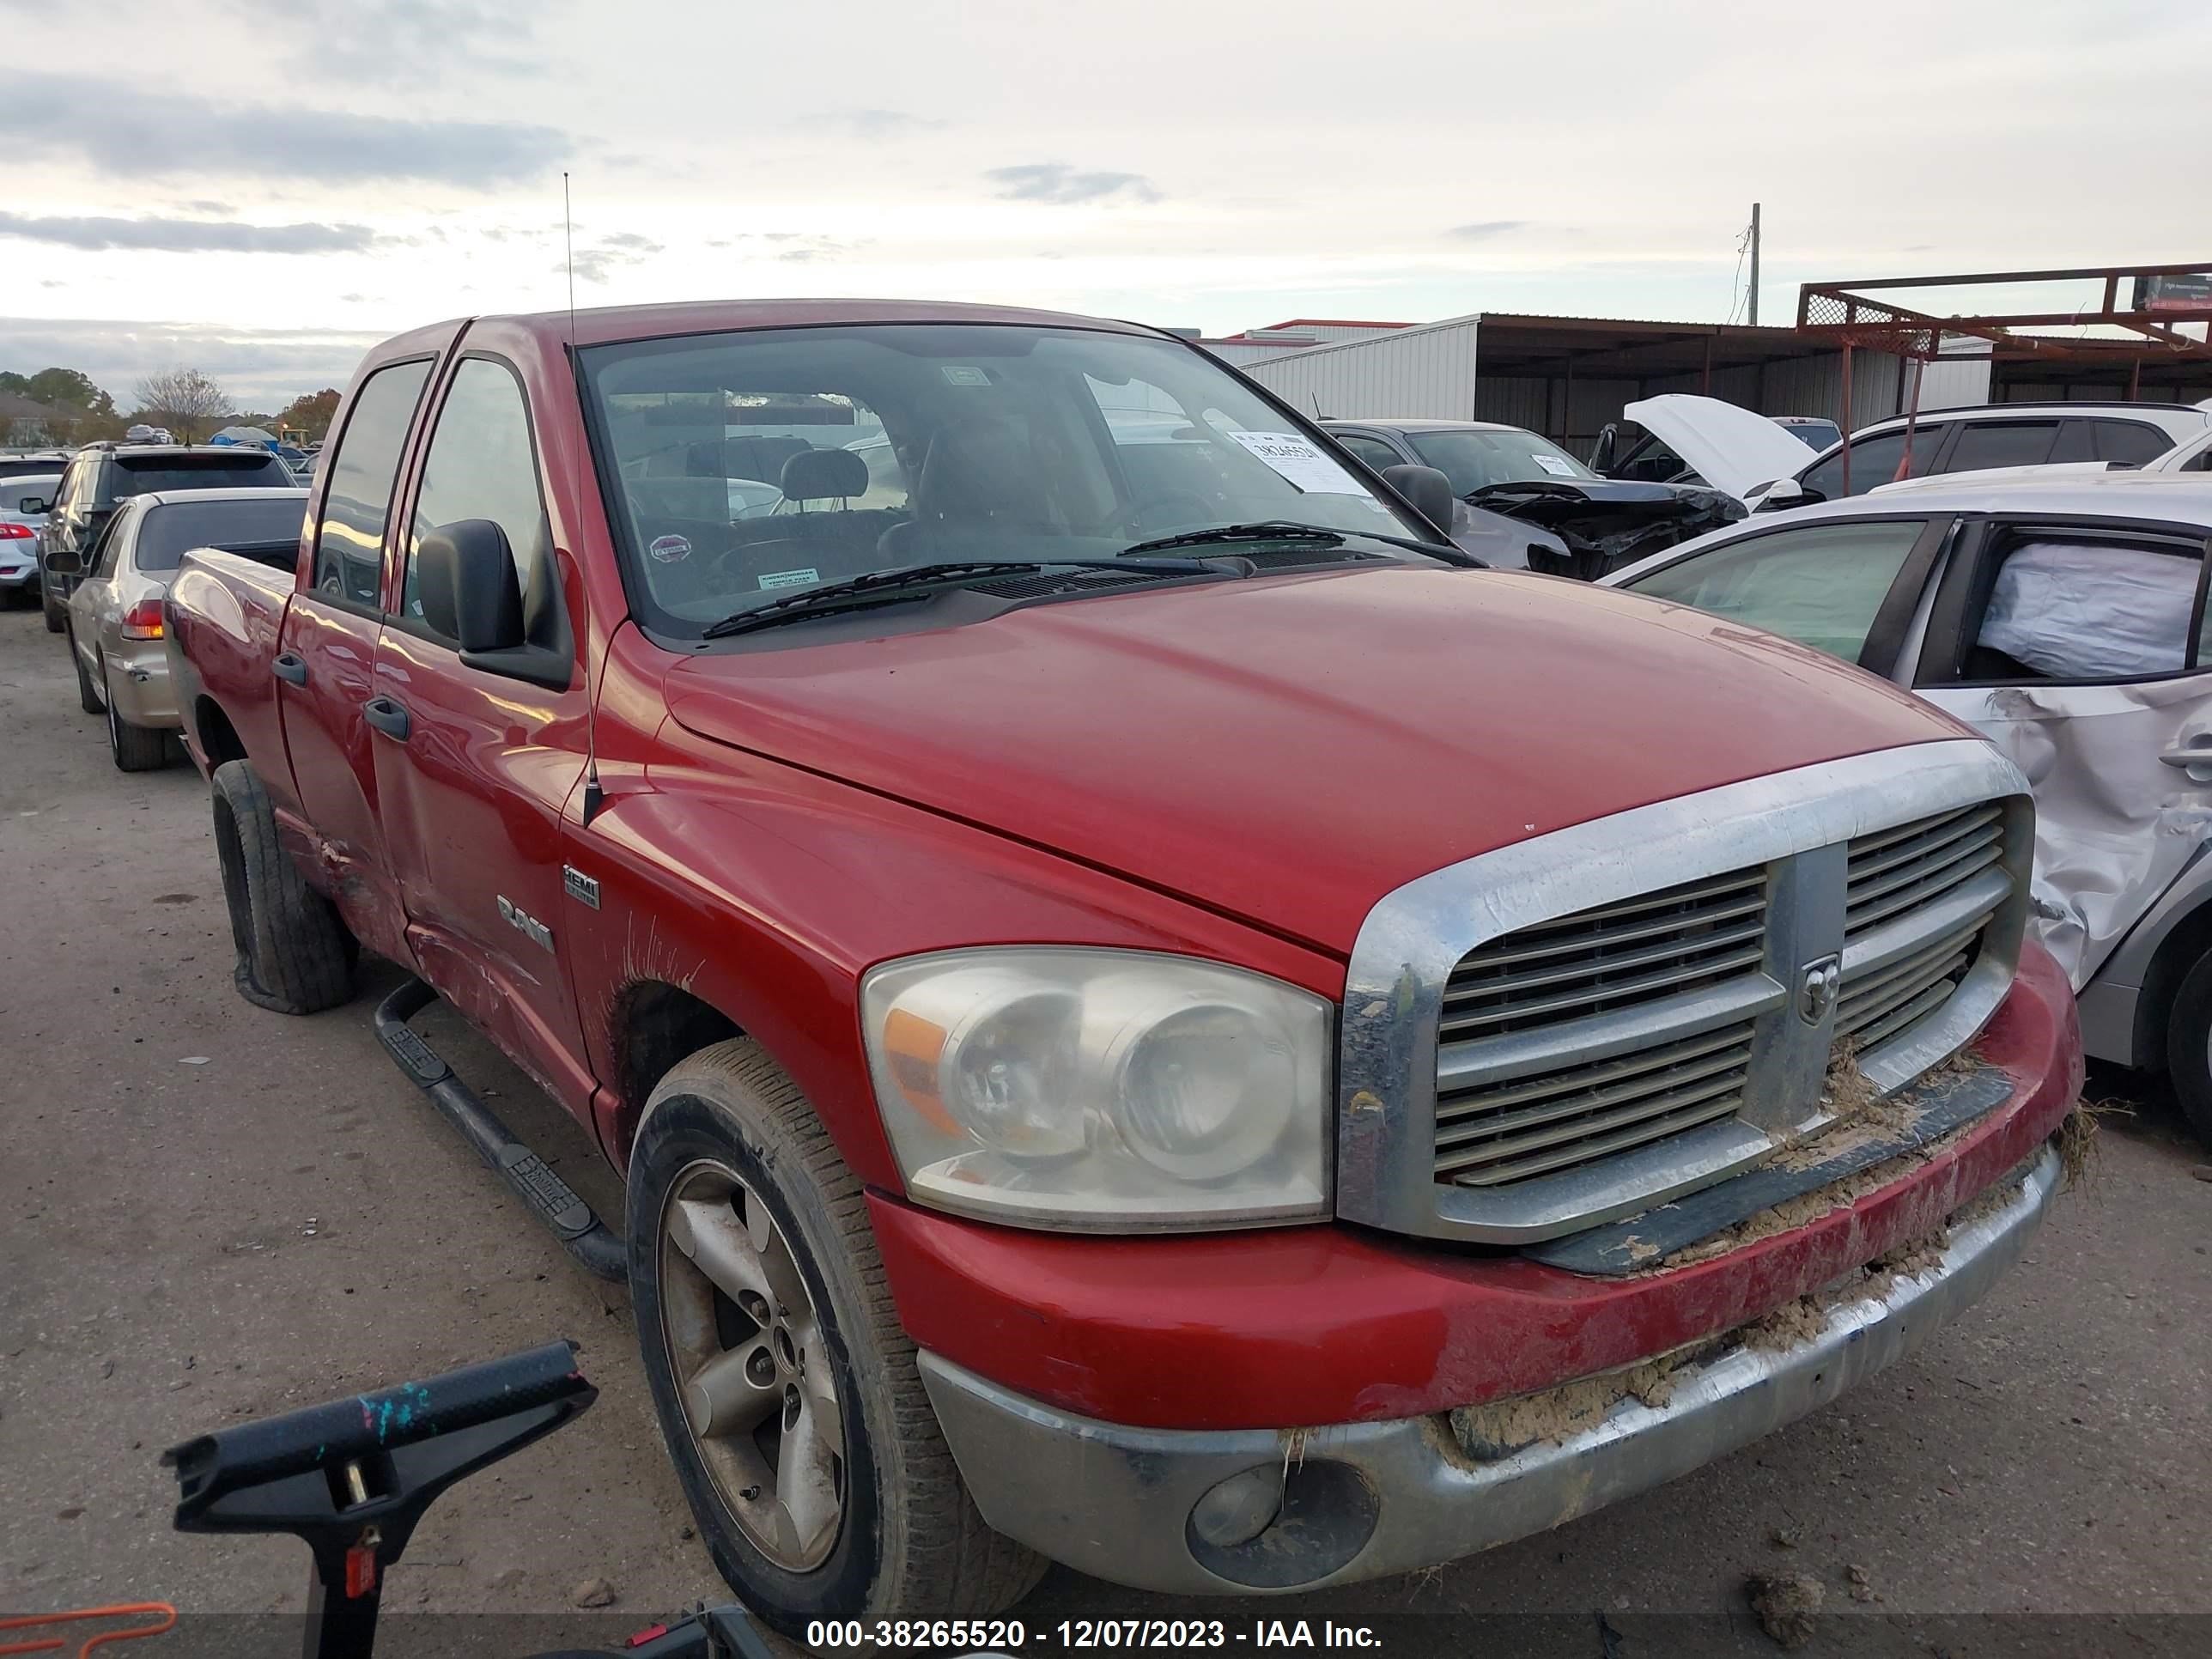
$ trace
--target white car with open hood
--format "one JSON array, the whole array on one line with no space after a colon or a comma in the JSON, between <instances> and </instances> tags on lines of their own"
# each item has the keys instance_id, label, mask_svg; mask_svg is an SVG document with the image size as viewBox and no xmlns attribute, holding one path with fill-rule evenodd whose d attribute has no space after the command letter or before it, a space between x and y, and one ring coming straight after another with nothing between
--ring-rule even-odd
<instances>
[{"instance_id":1,"label":"white car with open hood","mask_svg":"<svg viewBox=\"0 0 2212 1659\"><path fill-rule=\"evenodd\" d=\"M1690 394L1671 394L1627 404L1623 412L1674 450L1699 477L1761 513L1917 483L1924 477L2016 477L2030 471L2091 475L2117 469L2166 470L2174 454L2212 436L2212 410L2201 405L2130 402L2012 403L1930 410L1874 422L1813 457L1771 419L1718 399Z\"/></svg>"},{"instance_id":2,"label":"white car with open hood","mask_svg":"<svg viewBox=\"0 0 2212 1659\"><path fill-rule=\"evenodd\" d=\"M2120 1064L2166 1072L2197 1131L2212 1139L2212 643L2206 552L2212 541L2212 478L2201 472L2112 472L1927 479L1912 487L1759 515L1677 546L1604 578L1602 584L1732 618L1841 657L1942 707L1984 734L2030 779L2037 811L2033 924L2076 986L2086 1052Z\"/></svg>"}]
</instances>

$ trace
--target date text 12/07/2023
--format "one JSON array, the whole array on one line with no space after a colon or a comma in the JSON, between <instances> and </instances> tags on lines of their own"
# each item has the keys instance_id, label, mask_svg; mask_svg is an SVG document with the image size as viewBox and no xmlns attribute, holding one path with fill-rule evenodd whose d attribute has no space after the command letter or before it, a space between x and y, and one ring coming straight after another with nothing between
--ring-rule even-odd
<instances>
[{"instance_id":1,"label":"date text 12/07/2023","mask_svg":"<svg viewBox=\"0 0 2212 1659\"><path fill-rule=\"evenodd\" d=\"M1326 1648L1379 1650L1382 1639L1370 1626L1301 1620L1254 1620L1248 1624L1216 1620L1106 1619L1085 1618L1030 1629L1019 1620L811 1621L805 1644L815 1651L867 1649L958 1652L985 1659L995 1653L1018 1654L1026 1648L1125 1649Z\"/></svg>"}]
</instances>

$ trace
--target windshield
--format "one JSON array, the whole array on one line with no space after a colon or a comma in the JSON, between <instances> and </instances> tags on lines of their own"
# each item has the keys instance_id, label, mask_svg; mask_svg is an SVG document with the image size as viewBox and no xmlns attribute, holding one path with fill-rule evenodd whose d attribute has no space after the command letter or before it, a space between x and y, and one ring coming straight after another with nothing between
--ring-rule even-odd
<instances>
[{"instance_id":1,"label":"windshield","mask_svg":"<svg viewBox=\"0 0 2212 1659\"><path fill-rule=\"evenodd\" d=\"M1557 446L1533 432L1510 428L1490 429L1471 428L1409 433L1407 439L1425 464L1446 474L1455 495L1463 497L1493 484L1560 480L1594 481L1597 476Z\"/></svg>"},{"instance_id":2,"label":"windshield","mask_svg":"<svg viewBox=\"0 0 2212 1659\"><path fill-rule=\"evenodd\" d=\"M161 503L147 512L139 527L133 558L136 568L142 571L173 570L187 550L214 545L229 550L267 544L297 543L301 532L305 510L304 491L277 496L245 500L231 499Z\"/></svg>"},{"instance_id":3,"label":"windshield","mask_svg":"<svg viewBox=\"0 0 2212 1659\"><path fill-rule=\"evenodd\" d=\"M638 586L662 629L695 637L705 624L809 587L885 570L952 560L1109 558L1138 541L1261 520L1285 520L1343 532L1360 551L1407 556L1361 534L1434 538L1370 494L1334 456L1213 361L1169 340L1067 329L966 324L755 330L595 347L581 354L617 518L627 529Z\"/></svg>"}]
</instances>

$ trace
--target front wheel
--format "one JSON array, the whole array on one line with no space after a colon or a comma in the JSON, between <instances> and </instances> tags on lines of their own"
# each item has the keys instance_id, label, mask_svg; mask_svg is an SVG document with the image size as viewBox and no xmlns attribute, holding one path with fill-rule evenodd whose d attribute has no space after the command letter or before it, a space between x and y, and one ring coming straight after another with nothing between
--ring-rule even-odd
<instances>
[{"instance_id":1,"label":"front wheel","mask_svg":"<svg viewBox=\"0 0 2212 1659\"><path fill-rule=\"evenodd\" d=\"M2207 952L2185 975L2175 994L2167 1020L2167 1065L2174 1092L2186 1118L2199 1137L2212 1145L2212 952Z\"/></svg>"},{"instance_id":2,"label":"front wheel","mask_svg":"<svg viewBox=\"0 0 2212 1659\"><path fill-rule=\"evenodd\" d=\"M860 1186L796 1085L756 1043L740 1038L708 1048L675 1067L655 1090L629 1165L629 1275L645 1370L670 1454L714 1565L740 1598L773 1626L796 1636L811 1620L987 1616L1007 1607L1034 1585L1044 1562L984 1525L943 1441L886 1286Z\"/></svg>"},{"instance_id":3,"label":"front wheel","mask_svg":"<svg viewBox=\"0 0 2212 1659\"><path fill-rule=\"evenodd\" d=\"M46 631L54 634L63 633L67 624L67 613L65 605L58 604L49 588L42 585L40 600Z\"/></svg>"}]
</instances>

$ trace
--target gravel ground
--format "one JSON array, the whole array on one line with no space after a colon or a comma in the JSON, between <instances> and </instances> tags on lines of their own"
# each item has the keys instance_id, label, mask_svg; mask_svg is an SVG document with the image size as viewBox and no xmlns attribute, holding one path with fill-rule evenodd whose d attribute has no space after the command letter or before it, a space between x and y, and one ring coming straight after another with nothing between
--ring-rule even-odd
<instances>
[{"instance_id":1,"label":"gravel ground","mask_svg":"<svg viewBox=\"0 0 2212 1659\"><path fill-rule=\"evenodd\" d=\"M198 1613L266 1613L304 1607L304 1554L292 1540L173 1534L159 1449L203 1430L568 1335L603 1395L586 1419L441 1499L391 1580L388 1607L437 1613L561 1613L586 1578L611 1583L625 1628L718 1589L658 1443L624 1295L575 1271L382 1054L367 1018L391 973L369 974L352 1006L305 1020L259 1012L235 996L204 785L187 765L131 776L112 769L97 720L77 713L64 652L32 611L0 614L0 1049L8 1139L0 1188L0 1610L161 1597ZM1942 1614L2013 1650L2106 1628L2097 1620L1978 1623L1970 1614L2211 1614L2212 1185L2191 1176L2205 1156L2156 1102L2107 1121L2097 1181L2063 1199L2020 1271L1929 1349L1831 1408L1663 1490L1511 1547L1429 1574L1268 1605L1266 1616L1366 1620L1382 1613L1556 1615L1523 1626L1528 1650L1606 1653L1601 1613L1628 1654L1680 1650L1761 1650L1741 1588L1751 1573L1808 1572L1826 1583L1830 1610L1811 1651L1874 1650L1873 1633ZM452 1060L605 1214L620 1212L615 1186L580 1133L481 1041L434 1018L425 1027ZM1253 1613L1256 1609L1139 1596L1056 1569L1022 1611L1033 1629L1085 1615ZM2206 1651L2212 1624L2183 1620L2133 1632L2131 1651ZM1431 1617L1389 1644L1431 1646L1462 1620Z\"/></svg>"}]
</instances>

